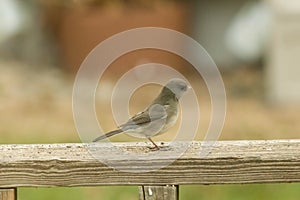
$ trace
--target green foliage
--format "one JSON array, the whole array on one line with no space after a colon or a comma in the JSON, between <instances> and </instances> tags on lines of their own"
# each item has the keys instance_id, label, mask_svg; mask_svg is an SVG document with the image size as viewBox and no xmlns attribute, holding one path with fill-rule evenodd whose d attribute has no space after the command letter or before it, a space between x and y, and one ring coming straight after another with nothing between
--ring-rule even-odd
<instances>
[{"instance_id":1,"label":"green foliage","mask_svg":"<svg viewBox=\"0 0 300 200\"><path fill-rule=\"evenodd\" d=\"M257 184L235 185L218 185L202 186L198 185L192 186L180 186L180 199L188 200L192 200L196 199L199 200L203 199L203 200L207 199L214 200L253 200L262 199L283 200L281 199L290 200L295 200L299 198L300 194L300 183L294 184Z\"/></svg>"},{"instance_id":2,"label":"green foliage","mask_svg":"<svg viewBox=\"0 0 300 200\"><path fill-rule=\"evenodd\" d=\"M94 200L104 199L107 200L138 200L138 187L128 186L119 187L115 186L104 186L102 187L73 187L69 188L65 187L49 188L18 188L18 199L23 200L66 200L64 199L81 200L85 199Z\"/></svg>"},{"instance_id":3,"label":"green foliage","mask_svg":"<svg viewBox=\"0 0 300 200\"><path fill-rule=\"evenodd\" d=\"M295 183L291 184L257 184L235 185L210 185L206 186L200 185L184 186L180 186L180 200L199 200L203 199L218 200L251 200L262 199L283 200L281 199L290 200L297 200L300 195L300 183ZM51 188L18 188L18 198L21 200L66 200L64 199L81 200L85 199L94 200L102 199L109 200L138 200L138 187L134 186L104 186L100 187L75 187L69 188L65 187Z\"/></svg>"}]
</instances>

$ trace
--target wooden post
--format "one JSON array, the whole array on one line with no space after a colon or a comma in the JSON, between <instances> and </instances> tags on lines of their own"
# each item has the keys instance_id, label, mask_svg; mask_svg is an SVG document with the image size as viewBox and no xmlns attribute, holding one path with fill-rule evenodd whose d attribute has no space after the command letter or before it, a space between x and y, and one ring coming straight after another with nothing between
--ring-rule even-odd
<instances>
[{"instance_id":1,"label":"wooden post","mask_svg":"<svg viewBox=\"0 0 300 200\"><path fill-rule=\"evenodd\" d=\"M17 190L16 188L2 189L0 187L0 200L17 200Z\"/></svg>"},{"instance_id":2,"label":"wooden post","mask_svg":"<svg viewBox=\"0 0 300 200\"><path fill-rule=\"evenodd\" d=\"M178 185L168 185L164 186L139 186L139 199L142 200L178 200L179 198L179 189Z\"/></svg>"},{"instance_id":3,"label":"wooden post","mask_svg":"<svg viewBox=\"0 0 300 200\"><path fill-rule=\"evenodd\" d=\"M266 91L270 102L277 103L281 103L285 104L292 103L298 103L300 99L300 81L299 76L300 70L299 66L300 58L299 54L300 46L300 42L299 38L300 32L300 6L299 1L287 0L284 1L280 0L267 0L271 12L272 20L272 24L268 38L269 43L267 47L265 72L266 78Z\"/></svg>"}]
</instances>

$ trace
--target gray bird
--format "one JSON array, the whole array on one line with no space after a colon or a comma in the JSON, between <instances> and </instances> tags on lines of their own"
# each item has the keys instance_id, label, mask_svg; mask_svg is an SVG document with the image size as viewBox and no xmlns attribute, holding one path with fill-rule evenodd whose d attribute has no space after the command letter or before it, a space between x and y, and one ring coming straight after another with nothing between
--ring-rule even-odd
<instances>
[{"instance_id":1,"label":"gray bird","mask_svg":"<svg viewBox=\"0 0 300 200\"><path fill-rule=\"evenodd\" d=\"M143 111L135 115L124 124L120 125L117 130L111 131L94 139L93 142L97 142L98 141L112 136L121 133L130 133L135 136L138 137L146 138L154 145L156 149L159 149L158 145L155 144L151 137L161 134L165 132L173 126L174 126L177 120L178 116L179 103L178 101L183 95L190 87L184 80L178 78L174 78L169 81L162 89L160 93L157 98L153 100L151 104Z\"/></svg>"}]
</instances>

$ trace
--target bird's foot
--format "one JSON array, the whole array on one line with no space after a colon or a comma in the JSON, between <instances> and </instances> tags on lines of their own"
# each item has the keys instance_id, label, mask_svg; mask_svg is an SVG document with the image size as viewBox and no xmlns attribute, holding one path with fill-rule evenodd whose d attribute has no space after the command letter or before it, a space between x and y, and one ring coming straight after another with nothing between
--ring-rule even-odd
<instances>
[{"instance_id":1,"label":"bird's foot","mask_svg":"<svg viewBox=\"0 0 300 200\"><path fill-rule=\"evenodd\" d=\"M160 150L160 147L150 138L147 139L154 145L154 147L150 147L151 150Z\"/></svg>"},{"instance_id":2,"label":"bird's foot","mask_svg":"<svg viewBox=\"0 0 300 200\"><path fill-rule=\"evenodd\" d=\"M157 151L160 150L160 147L156 146L152 146L154 147L149 147L149 149L153 151Z\"/></svg>"}]
</instances>

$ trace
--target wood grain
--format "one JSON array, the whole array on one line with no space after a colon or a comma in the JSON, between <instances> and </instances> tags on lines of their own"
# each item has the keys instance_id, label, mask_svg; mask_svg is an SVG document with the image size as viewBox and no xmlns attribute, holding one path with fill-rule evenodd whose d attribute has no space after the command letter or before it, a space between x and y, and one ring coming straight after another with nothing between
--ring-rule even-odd
<instances>
[{"instance_id":1,"label":"wood grain","mask_svg":"<svg viewBox=\"0 0 300 200\"><path fill-rule=\"evenodd\" d=\"M168 185L164 186L139 186L139 199L142 200L178 200L179 196L178 191L179 193L179 186L173 185Z\"/></svg>"},{"instance_id":2,"label":"wood grain","mask_svg":"<svg viewBox=\"0 0 300 200\"><path fill-rule=\"evenodd\" d=\"M4 189L0 189L0 200L15 200L17 199L17 195L16 188L6 188Z\"/></svg>"},{"instance_id":3,"label":"wood grain","mask_svg":"<svg viewBox=\"0 0 300 200\"><path fill-rule=\"evenodd\" d=\"M115 143L113 147L109 143L79 144L44 144L22 145L0 145L0 188L7 188L25 186L85 186L108 185L146 185L150 186L196 184L254 183L300 182L300 140L275 140L271 141L220 141L215 143L210 153L205 157L200 156L201 142L179 142L171 144L164 144L160 151L154 152L148 148L151 144L141 143ZM186 147L187 151L176 160L178 154ZM157 171L156 167L167 165Z\"/></svg>"}]
</instances>

